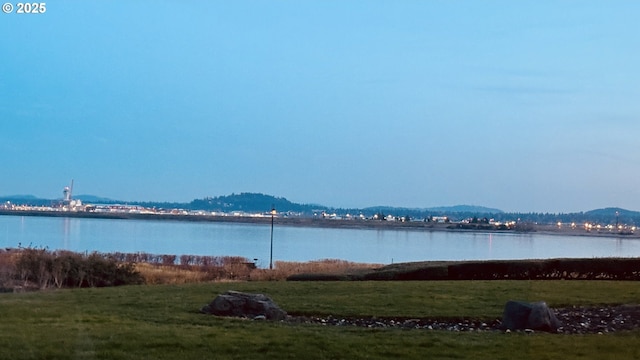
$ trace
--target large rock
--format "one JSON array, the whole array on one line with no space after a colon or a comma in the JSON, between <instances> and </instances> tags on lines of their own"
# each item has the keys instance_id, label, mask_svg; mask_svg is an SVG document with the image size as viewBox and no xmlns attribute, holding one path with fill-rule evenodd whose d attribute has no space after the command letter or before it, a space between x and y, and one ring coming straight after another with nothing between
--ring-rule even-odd
<instances>
[{"instance_id":1,"label":"large rock","mask_svg":"<svg viewBox=\"0 0 640 360\"><path fill-rule=\"evenodd\" d=\"M502 325L502 329L517 330L523 330L528 329L541 331L556 332L561 325L554 312L549 308L545 302L530 303L514 301L508 301L505 306L503 314Z\"/></svg>"},{"instance_id":2,"label":"large rock","mask_svg":"<svg viewBox=\"0 0 640 360\"><path fill-rule=\"evenodd\" d=\"M262 294L256 294L233 291L229 291L218 296L209 304L204 306L200 312L221 316L225 316L242 317L256 319L266 318L268 320L283 320L287 317L287 313L283 310L268 297Z\"/></svg>"}]
</instances>

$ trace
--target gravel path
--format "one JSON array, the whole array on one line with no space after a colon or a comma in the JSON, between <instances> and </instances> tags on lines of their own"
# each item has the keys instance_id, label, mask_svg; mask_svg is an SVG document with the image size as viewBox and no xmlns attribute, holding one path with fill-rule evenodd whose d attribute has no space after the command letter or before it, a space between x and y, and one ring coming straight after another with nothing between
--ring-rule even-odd
<instances>
[{"instance_id":1,"label":"gravel path","mask_svg":"<svg viewBox=\"0 0 640 360\"><path fill-rule=\"evenodd\" d=\"M610 307L574 307L553 309L556 315L563 325L557 333L575 334L598 333L609 333L640 328L640 305L623 305ZM500 331L501 319L480 321L463 319L457 320L444 320L417 318L361 318L323 317L291 316L287 321L297 323L312 323L330 326L356 326L372 328L398 328L411 329L461 331Z\"/></svg>"}]
</instances>

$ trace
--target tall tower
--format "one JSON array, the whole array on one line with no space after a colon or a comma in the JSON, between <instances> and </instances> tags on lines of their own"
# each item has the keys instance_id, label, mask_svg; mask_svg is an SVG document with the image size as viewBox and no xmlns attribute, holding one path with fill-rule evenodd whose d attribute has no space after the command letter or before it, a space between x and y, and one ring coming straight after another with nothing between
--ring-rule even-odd
<instances>
[{"instance_id":1,"label":"tall tower","mask_svg":"<svg viewBox=\"0 0 640 360\"><path fill-rule=\"evenodd\" d=\"M72 198L73 184L73 178L71 181L71 185L69 186L64 187L63 192L64 197L63 200L65 204L69 204L70 203Z\"/></svg>"}]
</instances>

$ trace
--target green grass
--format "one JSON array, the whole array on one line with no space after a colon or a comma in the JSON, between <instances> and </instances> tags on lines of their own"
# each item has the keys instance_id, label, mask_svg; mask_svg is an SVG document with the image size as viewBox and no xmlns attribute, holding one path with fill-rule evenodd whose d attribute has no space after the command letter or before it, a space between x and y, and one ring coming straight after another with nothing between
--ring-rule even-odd
<instances>
[{"instance_id":1,"label":"green grass","mask_svg":"<svg viewBox=\"0 0 640 360\"><path fill-rule=\"evenodd\" d=\"M462 359L473 358L496 359L590 359L623 359L640 358L640 331L601 335L504 334L499 332L477 333L457 333L442 331L325 327L318 325L299 325L221 318L199 314L198 310L218 294L230 289L266 293L289 313L346 316L465 317L493 319L500 316L505 302L511 299L531 301L544 300L553 306L640 303L640 282L575 281L459 281L455 282L251 282L186 285L132 286L113 288L65 290L17 294L0 294L0 359L179 359L183 358L240 359L327 359L404 358Z\"/></svg>"}]
</instances>

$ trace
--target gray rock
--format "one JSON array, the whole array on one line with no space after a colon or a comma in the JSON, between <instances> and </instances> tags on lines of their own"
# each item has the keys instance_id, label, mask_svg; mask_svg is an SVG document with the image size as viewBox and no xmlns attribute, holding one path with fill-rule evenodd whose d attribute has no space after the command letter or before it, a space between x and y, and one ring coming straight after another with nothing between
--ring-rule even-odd
<instances>
[{"instance_id":1,"label":"gray rock","mask_svg":"<svg viewBox=\"0 0 640 360\"><path fill-rule=\"evenodd\" d=\"M538 302L531 304L532 306L531 311L528 318L528 328L535 330L552 332L556 332L562 325L556 316L553 310L549 308L545 302Z\"/></svg>"},{"instance_id":2,"label":"gray rock","mask_svg":"<svg viewBox=\"0 0 640 360\"><path fill-rule=\"evenodd\" d=\"M523 330L523 329L527 328L528 317L531 311L531 305L527 303L521 302L512 301L508 301L505 306L503 313L502 323L501 327L504 329L513 330L519 329Z\"/></svg>"},{"instance_id":3,"label":"gray rock","mask_svg":"<svg viewBox=\"0 0 640 360\"><path fill-rule=\"evenodd\" d=\"M561 325L560 321L558 320L553 311L549 308L545 302L530 303L514 301L508 301L505 306L502 322L502 329L515 330L523 330L528 329L540 331L556 332Z\"/></svg>"},{"instance_id":4,"label":"gray rock","mask_svg":"<svg viewBox=\"0 0 640 360\"><path fill-rule=\"evenodd\" d=\"M285 320L288 314L283 310L268 297L262 294L256 294L233 291L228 291L218 296L209 304L204 306L200 311L204 313L220 316L226 316L252 318L263 317L268 320Z\"/></svg>"}]
</instances>

